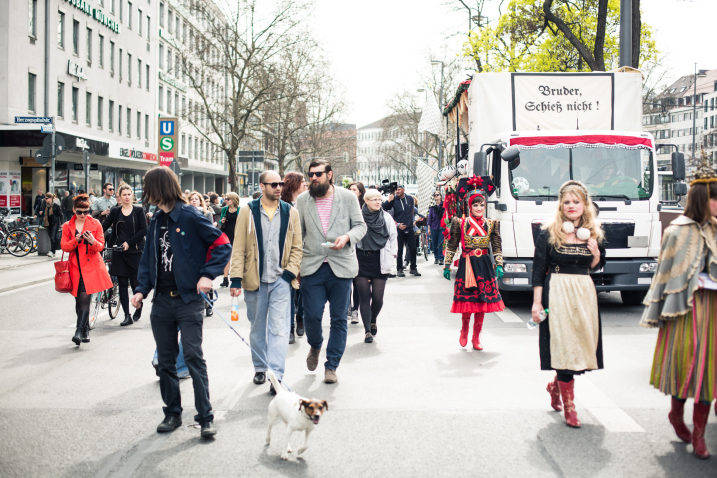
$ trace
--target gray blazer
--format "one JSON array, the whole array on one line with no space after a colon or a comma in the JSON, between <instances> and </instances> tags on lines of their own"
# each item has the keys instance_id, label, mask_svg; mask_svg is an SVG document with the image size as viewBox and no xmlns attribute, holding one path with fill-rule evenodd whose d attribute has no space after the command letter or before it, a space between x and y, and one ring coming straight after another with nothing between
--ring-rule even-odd
<instances>
[{"instance_id":1,"label":"gray blazer","mask_svg":"<svg viewBox=\"0 0 717 478\"><path fill-rule=\"evenodd\" d=\"M297 208L299 213L303 242L303 256L300 270L301 276L309 276L317 271L326 257L334 274L340 278L354 278L358 273L358 263L355 252L355 244L365 235L367 230L359 204L358 199L351 191L335 186L331 215L327 234L324 236L316 205L316 201L307 191L299 195L297 199ZM346 233L350 239L342 250L336 251L320 245L327 242L334 242L336 238Z\"/></svg>"}]
</instances>

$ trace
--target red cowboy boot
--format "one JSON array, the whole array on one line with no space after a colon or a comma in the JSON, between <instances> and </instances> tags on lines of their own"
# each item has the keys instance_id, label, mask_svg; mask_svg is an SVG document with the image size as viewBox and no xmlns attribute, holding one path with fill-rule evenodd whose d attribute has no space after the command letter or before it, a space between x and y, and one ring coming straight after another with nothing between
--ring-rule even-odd
<instances>
[{"instance_id":1,"label":"red cowboy boot","mask_svg":"<svg viewBox=\"0 0 717 478\"><path fill-rule=\"evenodd\" d=\"M566 424L571 427L578 428L582 425L578 418L574 403L574 385L575 381L571 380L570 382L564 382L558 381L559 388L564 406L564 415L566 420Z\"/></svg>"},{"instance_id":2,"label":"red cowboy boot","mask_svg":"<svg viewBox=\"0 0 717 478\"><path fill-rule=\"evenodd\" d=\"M684 401L677 400L676 398L672 397L671 402L671 410L668 415L668 419L673 426L678 437L683 441L687 443L692 443L692 434L685 424L683 419L684 411Z\"/></svg>"},{"instance_id":3,"label":"red cowboy boot","mask_svg":"<svg viewBox=\"0 0 717 478\"><path fill-rule=\"evenodd\" d=\"M705 428L707 423L710 410L710 404L706 404L695 401L693 413L693 421L694 427L692 435L692 442L695 455L701 459L706 459L710 457L710 454L705 442L704 437Z\"/></svg>"},{"instance_id":4,"label":"red cowboy boot","mask_svg":"<svg viewBox=\"0 0 717 478\"><path fill-rule=\"evenodd\" d=\"M470 318L470 314L463 314L462 321L462 326L460 336L459 343L461 347L466 347L468 338L469 326Z\"/></svg>"},{"instance_id":5,"label":"red cowboy boot","mask_svg":"<svg viewBox=\"0 0 717 478\"><path fill-rule=\"evenodd\" d=\"M483 347L480 341L480 332L481 334L484 318L484 313L475 313L474 315L475 319L474 324L472 342L473 348L476 350L483 350Z\"/></svg>"},{"instance_id":6,"label":"red cowboy boot","mask_svg":"<svg viewBox=\"0 0 717 478\"><path fill-rule=\"evenodd\" d=\"M557 374L556 373L554 380L548 383L546 391L547 390L551 397L551 405L554 410L559 412L563 410L563 406L561 400L561 394L558 382Z\"/></svg>"}]
</instances>

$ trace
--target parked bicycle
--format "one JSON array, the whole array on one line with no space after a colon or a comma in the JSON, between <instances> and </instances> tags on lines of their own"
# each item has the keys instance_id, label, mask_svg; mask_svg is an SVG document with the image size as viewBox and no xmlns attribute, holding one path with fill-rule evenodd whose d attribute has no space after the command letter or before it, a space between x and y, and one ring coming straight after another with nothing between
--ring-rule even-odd
<instances>
[{"instance_id":1,"label":"parked bicycle","mask_svg":"<svg viewBox=\"0 0 717 478\"><path fill-rule=\"evenodd\" d=\"M33 240L31 236L28 232L21 229L14 229L10 226L15 220L9 220L5 218L9 213L9 209L4 209L0 211L0 238L0 253L7 252L16 257L23 257L29 254L33 249Z\"/></svg>"}]
</instances>

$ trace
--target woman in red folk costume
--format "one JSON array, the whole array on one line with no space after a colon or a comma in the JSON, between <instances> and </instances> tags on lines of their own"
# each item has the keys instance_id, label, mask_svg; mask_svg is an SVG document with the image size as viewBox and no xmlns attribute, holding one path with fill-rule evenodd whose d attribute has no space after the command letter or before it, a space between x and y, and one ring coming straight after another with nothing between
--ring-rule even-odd
<instances>
[{"instance_id":1,"label":"woman in red folk costume","mask_svg":"<svg viewBox=\"0 0 717 478\"><path fill-rule=\"evenodd\" d=\"M467 344L471 313L475 318L472 341L473 348L478 351L483 349L480 338L485 313L501 311L505 308L499 292L497 280L503 276L503 263L499 221L484 218L486 199L482 192L476 190L466 195L470 213L462 218L454 217L451 222L450 239L447 246L444 273L444 277L450 281L450 266L459 244L462 250L455 282L453 303L450 312L462 314L462 326L459 343L464 348ZM496 268L490 258L490 249L492 245Z\"/></svg>"}]
</instances>

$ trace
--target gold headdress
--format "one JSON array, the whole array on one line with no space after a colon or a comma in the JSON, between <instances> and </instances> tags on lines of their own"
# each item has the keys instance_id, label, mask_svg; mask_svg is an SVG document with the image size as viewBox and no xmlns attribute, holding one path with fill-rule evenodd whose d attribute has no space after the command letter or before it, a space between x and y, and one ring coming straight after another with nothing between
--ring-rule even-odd
<instances>
[{"instance_id":1,"label":"gold headdress","mask_svg":"<svg viewBox=\"0 0 717 478\"><path fill-rule=\"evenodd\" d=\"M589 193L586 187L582 182L575 180L569 180L562 185L559 191L559 202L563 202L561 201L566 189L571 186L577 187L583 194L585 196L587 203L591 203L591 198Z\"/></svg>"}]
</instances>

